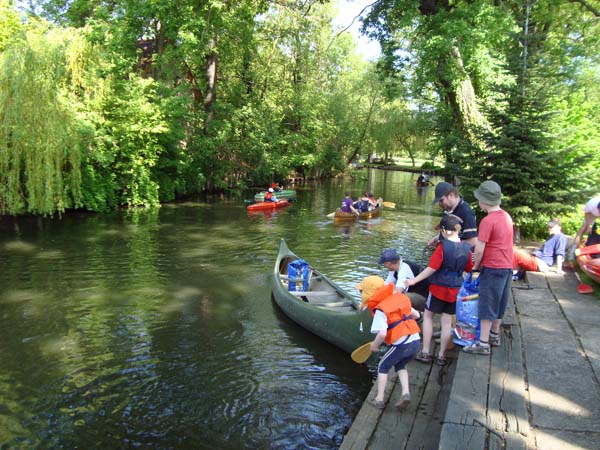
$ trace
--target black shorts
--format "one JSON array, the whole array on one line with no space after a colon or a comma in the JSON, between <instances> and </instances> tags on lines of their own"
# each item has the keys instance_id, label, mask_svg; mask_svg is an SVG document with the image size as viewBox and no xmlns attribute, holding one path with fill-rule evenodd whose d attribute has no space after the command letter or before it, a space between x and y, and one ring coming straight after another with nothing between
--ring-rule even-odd
<instances>
[{"instance_id":1,"label":"black shorts","mask_svg":"<svg viewBox=\"0 0 600 450\"><path fill-rule=\"evenodd\" d=\"M445 313L451 315L455 315L456 311L456 302L450 303L437 298L429 293L426 301L425 308L426 309L434 313L439 314Z\"/></svg>"}]
</instances>

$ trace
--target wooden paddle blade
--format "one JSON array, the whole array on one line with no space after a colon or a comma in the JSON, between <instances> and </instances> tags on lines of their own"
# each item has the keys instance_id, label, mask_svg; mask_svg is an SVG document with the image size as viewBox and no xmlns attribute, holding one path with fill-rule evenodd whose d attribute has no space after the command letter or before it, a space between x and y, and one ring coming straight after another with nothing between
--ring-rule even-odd
<instances>
[{"instance_id":1,"label":"wooden paddle blade","mask_svg":"<svg viewBox=\"0 0 600 450\"><path fill-rule=\"evenodd\" d=\"M600 244L596 244L592 245L578 248L574 251L576 256L594 254L600 254Z\"/></svg>"},{"instance_id":2,"label":"wooden paddle blade","mask_svg":"<svg viewBox=\"0 0 600 450\"><path fill-rule=\"evenodd\" d=\"M335 212L331 212L333 213L327 214L328 219L329 218L333 218L335 216Z\"/></svg>"},{"instance_id":3,"label":"wooden paddle blade","mask_svg":"<svg viewBox=\"0 0 600 450\"><path fill-rule=\"evenodd\" d=\"M396 204L392 202L386 201L385 200L382 204L383 206L387 208L394 209L396 208Z\"/></svg>"},{"instance_id":4,"label":"wooden paddle blade","mask_svg":"<svg viewBox=\"0 0 600 450\"><path fill-rule=\"evenodd\" d=\"M370 347L372 342L367 342L354 350L351 355L352 360L357 363L361 364L367 361L371 355L371 351Z\"/></svg>"}]
</instances>

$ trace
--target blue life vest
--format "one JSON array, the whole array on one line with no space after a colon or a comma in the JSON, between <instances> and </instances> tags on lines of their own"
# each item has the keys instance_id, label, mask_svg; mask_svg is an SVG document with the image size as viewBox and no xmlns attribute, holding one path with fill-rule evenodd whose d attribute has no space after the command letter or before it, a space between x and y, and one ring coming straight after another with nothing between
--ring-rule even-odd
<instances>
[{"instance_id":1,"label":"blue life vest","mask_svg":"<svg viewBox=\"0 0 600 450\"><path fill-rule=\"evenodd\" d=\"M368 200L360 200L355 204L355 208L360 212L368 212L370 204Z\"/></svg>"},{"instance_id":2,"label":"blue life vest","mask_svg":"<svg viewBox=\"0 0 600 450\"><path fill-rule=\"evenodd\" d=\"M439 243L443 246L443 258L442 265L430 278L430 283L451 288L458 288L462 286L464 280L462 274L469 261L469 257L471 246L465 242L455 242L444 239Z\"/></svg>"}]
</instances>

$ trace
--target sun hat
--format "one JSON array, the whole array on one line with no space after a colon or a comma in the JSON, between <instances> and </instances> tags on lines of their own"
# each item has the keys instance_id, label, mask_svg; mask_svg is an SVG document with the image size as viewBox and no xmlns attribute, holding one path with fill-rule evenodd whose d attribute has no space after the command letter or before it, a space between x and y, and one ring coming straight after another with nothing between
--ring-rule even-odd
<instances>
[{"instance_id":1,"label":"sun hat","mask_svg":"<svg viewBox=\"0 0 600 450\"><path fill-rule=\"evenodd\" d=\"M363 303L366 303L367 301L376 290L384 286L385 282L381 277L375 276L366 276L361 282L356 285L356 289L361 290L361 298Z\"/></svg>"},{"instance_id":2,"label":"sun hat","mask_svg":"<svg viewBox=\"0 0 600 450\"><path fill-rule=\"evenodd\" d=\"M273 188L269 188L268 191L272 193L274 192L274 189Z\"/></svg>"},{"instance_id":3,"label":"sun hat","mask_svg":"<svg viewBox=\"0 0 600 450\"><path fill-rule=\"evenodd\" d=\"M400 256L396 250L391 248L388 248L383 250L379 259L379 264L383 264L386 262L395 262L400 260Z\"/></svg>"},{"instance_id":4,"label":"sun hat","mask_svg":"<svg viewBox=\"0 0 600 450\"><path fill-rule=\"evenodd\" d=\"M487 180L482 182L478 188L474 192L474 196L481 202L493 206L497 206L501 204L501 199L502 193L499 184L491 180Z\"/></svg>"},{"instance_id":5,"label":"sun hat","mask_svg":"<svg viewBox=\"0 0 600 450\"><path fill-rule=\"evenodd\" d=\"M445 214L442 218L440 223L440 227L442 230L455 231L460 231L462 228L462 224L463 220L459 217L453 214Z\"/></svg>"},{"instance_id":6,"label":"sun hat","mask_svg":"<svg viewBox=\"0 0 600 450\"><path fill-rule=\"evenodd\" d=\"M435 190L435 197L433 203L434 204L438 204L442 198L455 189L454 186L447 182L441 182L436 185Z\"/></svg>"}]
</instances>

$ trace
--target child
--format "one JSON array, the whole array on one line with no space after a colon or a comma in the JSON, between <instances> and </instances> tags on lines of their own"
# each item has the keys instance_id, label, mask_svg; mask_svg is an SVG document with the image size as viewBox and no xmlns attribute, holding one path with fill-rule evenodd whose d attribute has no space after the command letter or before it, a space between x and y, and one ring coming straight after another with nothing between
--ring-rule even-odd
<instances>
[{"instance_id":1,"label":"child","mask_svg":"<svg viewBox=\"0 0 600 450\"><path fill-rule=\"evenodd\" d=\"M514 250L513 259L513 271L519 271L515 275L519 278L518 273L522 271L535 271L546 272L556 261L556 273L563 274L562 268L567 246L567 237L562 233L561 224L559 219L553 219L547 223L548 231L550 235L539 249L530 254L520 250Z\"/></svg>"},{"instance_id":2,"label":"child","mask_svg":"<svg viewBox=\"0 0 600 450\"><path fill-rule=\"evenodd\" d=\"M376 276L368 276L355 287L361 291L362 304L361 309L369 308L373 316L371 332L377 335L371 345L371 352L377 352L384 341L389 347L386 353L381 357L378 368L377 387L377 393L375 398L370 400L371 405L382 410L385 406L384 394L390 368L394 367L398 375L402 390L401 397L394 406L401 410L407 407L410 402L409 381L406 365L412 360L418 351L420 345L419 328L415 320L420 318L420 313L412 307L409 298L401 293L394 293L394 284L384 285L384 280Z\"/></svg>"},{"instance_id":3,"label":"child","mask_svg":"<svg viewBox=\"0 0 600 450\"><path fill-rule=\"evenodd\" d=\"M500 327L510 294L512 281L513 243L513 222L511 216L500 207L502 194L500 186L492 180L487 180L480 184L479 188L473 192L478 201L480 208L488 214L480 221L478 240L475 247L475 258L474 269L481 268L479 279L478 317L481 322L480 339L470 346L463 347L463 351L474 354L483 355L490 355L490 346L500 346Z\"/></svg>"},{"instance_id":4,"label":"child","mask_svg":"<svg viewBox=\"0 0 600 450\"><path fill-rule=\"evenodd\" d=\"M456 312L456 301L459 290L463 283L463 271L471 272L473 264L470 244L460 241L459 236L462 221L459 217L452 214L446 214L442 219L440 226L442 238L431 257L428 266L414 278L405 280L405 284L407 288L426 278L431 277L428 297L425 306L423 326L423 346L421 352L414 358L419 361L428 363L434 360L430 351L432 335L433 321L435 314L441 314L441 335L439 352L435 362L442 366L448 364L445 354L449 343L453 317Z\"/></svg>"}]
</instances>

